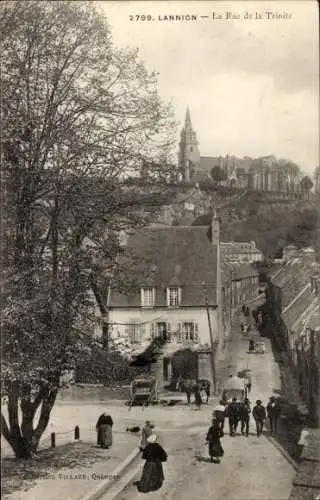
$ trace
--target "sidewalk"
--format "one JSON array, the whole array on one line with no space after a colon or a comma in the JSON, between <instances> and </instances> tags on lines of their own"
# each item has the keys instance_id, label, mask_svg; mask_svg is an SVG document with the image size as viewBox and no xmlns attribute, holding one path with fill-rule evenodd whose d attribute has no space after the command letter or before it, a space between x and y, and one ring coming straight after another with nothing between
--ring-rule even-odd
<instances>
[{"instance_id":1,"label":"sidewalk","mask_svg":"<svg viewBox=\"0 0 320 500\"><path fill-rule=\"evenodd\" d=\"M92 435L83 436L83 440L68 446L67 461L61 454L63 447L38 453L52 458L58 462L51 464L51 468L47 468L43 460L38 462L37 477L33 476L31 470L28 470L28 465L36 469L36 461L26 463L26 469L23 486L27 491L22 489L2 497L7 500L79 500L96 488L105 480L112 477L113 472L127 457L133 450L137 449L138 437L129 433L122 433L113 434L113 447L105 450L97 447ZM68 463L67 467L60 468L64 463ZM15 467L13 462L11 468Z\"/></svg>"}]
</instances>

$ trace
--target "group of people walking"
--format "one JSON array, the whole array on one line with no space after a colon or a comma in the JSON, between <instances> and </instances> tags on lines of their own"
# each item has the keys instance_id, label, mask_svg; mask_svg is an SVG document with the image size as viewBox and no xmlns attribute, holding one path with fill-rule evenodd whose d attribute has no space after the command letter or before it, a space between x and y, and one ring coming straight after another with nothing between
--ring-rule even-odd
<instances>
[{"instance_id":1,"label":"group of people walking","mask_svg":"<svg viewBox=\"0 0 320 500\"><path fill-rule=\"evenodd\" d=\"M279 418L281 413L281 406L274 396L271 396L266 408L259 399L257 401L251 412L251 404L248 398L241 401L234 397L230 403L226 404L222 399L214 411L213 416L221 430L224 431L225 418L228 418L229 424L229 433L231 437L236 436L238 427L240 423L241 436L249 437L250 417L251 413L256 425L256 431L258 438L262 433L265 422L268 416L270 431L272 434L277 432Z\"/></svg>"},{"instance_id":2,"label":"group of people walking","mask_svg":"<svg viewBox=\"0 0 320 500\"><path fill-rule=\"evenodd\" d=\"M241 401L234 397L230 403L221 400L219 404L214 410L211 424L206 435L206 442L208 446L209 456L211 462L220 463L220 459L224 454L224 450L222 446L221 440L224 436L225 419L228 418L230 436L236 436L239 423L242 436L249 436L250 417L251 413L256 424L256 433L258 437L261 436L266 419L268 416L270 427L270 433L276 433L281 412L281 407L277 399L272 395L265 409L261 400L257 400L251 412L251 405L248 397ZM150 421L146 421L142 429L139 447L140 451L145 462L140 480L137 484L138 490L145 493L158 490L162 485L164 480L164 476L162 463L167 461L167 453L158 441L153 425ZM104 413L99 417L96 425L97 435L97 444L103 448L109 448L113 443L112 434L113 421L111 416Z\"/></svg>"}]
</instances>

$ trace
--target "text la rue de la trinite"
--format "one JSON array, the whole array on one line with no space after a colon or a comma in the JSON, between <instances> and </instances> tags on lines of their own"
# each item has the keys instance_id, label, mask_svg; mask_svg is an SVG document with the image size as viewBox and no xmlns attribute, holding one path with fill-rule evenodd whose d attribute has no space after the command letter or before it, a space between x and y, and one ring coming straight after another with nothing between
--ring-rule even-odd
<instances>
[{"instance_id":1,"label":"text la rue de la trinite","mask_svg":"<svg viewBox=\"0 0 320 500\"><path fill-rule=\"evenodd\" d=\"M212 20L238 20L242 19L253 20L280 20L291 19L292 17L291 13L283 12L266 11L262 12L249 12L247 11L241 14L230 12L221 13L213 12L212 15Z\"/></svg>"}]
</instances>

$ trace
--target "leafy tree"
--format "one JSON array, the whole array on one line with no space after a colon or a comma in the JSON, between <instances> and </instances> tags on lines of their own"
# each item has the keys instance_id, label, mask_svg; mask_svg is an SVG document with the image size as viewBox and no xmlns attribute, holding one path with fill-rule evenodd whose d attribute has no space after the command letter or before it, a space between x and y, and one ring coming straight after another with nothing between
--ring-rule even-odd
<instances>
[{"instance_id":1,"label":"leafy tree","mask_svg":"<svg viewBox=\"0 0 320 500\"><path fill-rule=\"evenodd\" d=\"M226 180L227 180L227 173L219 166L214 166L211 171L211 175L212 179L218 184L222 184L220 183Z\"/></svg>"},{"instance_id":2,"label":"leafy tree","mask_svg":"<svg viewBox=\"0 0 320 500\"><path fill-rule=\"evenodd\" d=\"M302 191L306 192L310 192L313 186L313 183L310 177L308 176L304 176L306 177L303 177L300 183Z\"/></svg>"},{"instance_id":3,"label":"leafy tree","mask_svg":"<svg viewBox=\"0 0 320 500\"><path fill-rule=\"evenodd\" d=\"M76 361L92 351L92 334L95 322L95 299L99 295L104 300L104 293L91 293L112 279L112 287L134 286L134 282L128 284L124 276L126 267L138 269L142 265L137 256L120 260L121 246L117 235L121 229L135 228L147 223L152 215L144 209L145 204L154 204L154 195L170 175L170 149L174 135L171 108L162 104L157 92L157 75L149 74L139 60L136 50L119 51L113 46L108 24L90 3L28 1L24 2L2 2L0 17L2 63L1 84L2 90L3 158L2 212L5 236L2 248L4 283L2 291L2 394L8 402L2 413L2 433L18 457L30 457L36 449L49 420L64 373L75 367ZM123 183L123 179L129 176L138 177L143 174L148 189ZM154 166L164 165L163 170Z\"/></svg>"}]
</instances>

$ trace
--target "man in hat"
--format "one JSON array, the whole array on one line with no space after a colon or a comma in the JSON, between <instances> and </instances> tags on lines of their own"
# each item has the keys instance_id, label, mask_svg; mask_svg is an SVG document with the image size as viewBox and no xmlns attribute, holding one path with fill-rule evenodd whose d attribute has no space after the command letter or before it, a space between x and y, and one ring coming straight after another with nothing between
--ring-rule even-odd
<instances>
[{"instance_id":1,"label":"man in hat","mask_svg":"<svg viewBox=\"0 0 320 500\"><path fill-rule=\"evenodd\" d=\"M237 399L237 398L234 397L231 403L227 405L226 416L228 417L229 423L229 428L230 436L235 436L236 434L236 429L238 424L239 414Z\"/></svg>"},{"instance_id":2,"label":"man in hat","mask_svg":"<svg viewBox=\"0 0 320 500\"><path fill-rule=\"evenodd\" d=\"M253 417L255 420L256 424L257 436L259 437L262 433L264 422L266 419L266 412L265 408L262 404L262 400L257 400L252 412Z\"/></svg>"},{"instance_id":3,"label":"man in hat","mask_svg":"<svg viewBox=\"0 0 320 500\"><path fill-rule=\"evenodd\" d=\"M278 422L281 412L281 408L279 403L277 399L273 396L271 396L268 404L266 410L267 408L267 413L270 425L270 431L271 433L275 433L277 432L277 428Z\"/></svg>"},{"instance_id":4,"label":"man in hat","mask_svg":"<svg viewBox=\"0 0 320 500\"><path fill-rule=\"evenodd\" d=\"M249 434L249 426L251 409L250 408L250 403L247 397L241 404L240 407L241 433L243 437L245 435L247 438Z\"/></svg>"}]
</instances>

